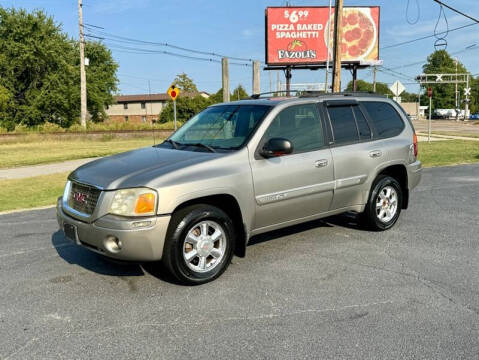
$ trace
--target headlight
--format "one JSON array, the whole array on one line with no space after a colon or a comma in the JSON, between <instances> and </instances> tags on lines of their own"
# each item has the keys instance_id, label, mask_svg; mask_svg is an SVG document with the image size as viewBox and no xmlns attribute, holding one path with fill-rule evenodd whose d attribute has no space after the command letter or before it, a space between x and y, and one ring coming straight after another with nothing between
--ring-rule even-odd
<instances>
[{"instance_id":1,"label":"headlight","mask_svg":"<svg viewBox=\"0 0 479 360\"><path fill-rule=\"evenodd\" d=\"M141 216L154 215L156 212L157 194L154 190L146 188L133 188L131 189L127 189L117 190L114 195L109 211L112 214L124 216Z\"/></svg>"},{"instance_id":2,"label":"headlight","mask_svg":"<svg viewBox=\"0 0 479 360\"><path fill-rule=\"evenodd\" d=\"M67 180L64 190L63 197L63 202L67 203L70 194L71 186L71 181L69 180Z\"/></svg>"}]
</instances>

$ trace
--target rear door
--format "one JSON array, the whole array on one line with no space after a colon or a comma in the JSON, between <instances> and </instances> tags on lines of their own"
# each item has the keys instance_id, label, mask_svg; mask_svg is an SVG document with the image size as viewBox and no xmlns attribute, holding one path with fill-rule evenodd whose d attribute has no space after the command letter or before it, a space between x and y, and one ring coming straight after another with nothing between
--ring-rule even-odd
<instances>
[{"instance_id":1,"label":"rear door","mask_svg":"<svg viewBox=\"0 0 479 360\"><path fill-rule=\"evenodd\" d=\"M324 127L321 120L317 103L307 103L303 104L292 105L282 110L271 122L257 148L250 152L250 161L253 177L256 205L255 230L265 228L314 215L328 210L332 199L334 184L332 157L324 133ZM287 138L293 144L293 154L271 158L263 158L258 152L269 138Z\"/></svg>"},{"instance_id":2,"label":"rear door","mask_svg":"<svg viewBox=\"0 0 479 360\"><path fill-rule=\"evenodd\" d=\"M373 142L373 133L370 125L359 103L353 100L336 100L324 102L325 115L330 123L332 136L331 149L334 162L335 189L331 209L334 210L363 204L369 191L369 187L365 185L370 175L375 173L376 167L380 164L383 153L382 144L378 142Z\"/></svg>"}]
</instances>

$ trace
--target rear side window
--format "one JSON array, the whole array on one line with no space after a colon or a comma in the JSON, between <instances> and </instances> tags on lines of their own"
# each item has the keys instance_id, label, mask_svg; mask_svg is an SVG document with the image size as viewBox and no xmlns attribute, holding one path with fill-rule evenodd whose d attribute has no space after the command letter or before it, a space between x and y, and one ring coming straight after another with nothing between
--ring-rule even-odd
<instances>
[{"instance_id":1,"label":"rear side window","mask_svg":"<svg viewBox=\"0 0 479 360\"><path fill-rule=\"evenodd\" d=\"M358 132L354 116L352 110L352 106L346 105L348 106L336 106L328 107L328 111L332 126L333 130L334 137L334 141L336 145L355 142L359 141Z\"/></svg>"},{"instance_id":2,"label":"rear side window","mask_svg":"<svg viewBox=\"0 0 479 360\"><path fill-rule=\"evenodd\" d=\"M356 120L358 128L359 134L361 140L370 139L371 137L371 131L367 122L362 112L358 106L353 106L353 110Z\"/></svg>"},{"instance_id":3,"label":"rear side window","mask_svg":"<svg viewBox=\"0 0 479 360\"><path fill-rule=\"evenodd\" d=\"M398 135L401 133L405 126L403 121L398 113L389 103L383 102L366 101L361 103L367 111L372 121L377 132L377 137L390 137Z\"/></svg>"}]
</instances>

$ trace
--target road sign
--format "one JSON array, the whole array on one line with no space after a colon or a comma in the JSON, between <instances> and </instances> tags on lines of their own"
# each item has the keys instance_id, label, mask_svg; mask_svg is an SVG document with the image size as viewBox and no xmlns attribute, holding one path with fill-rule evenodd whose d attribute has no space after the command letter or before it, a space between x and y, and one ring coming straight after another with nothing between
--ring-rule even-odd
<instances>
[{"instance_id":1,"label":"road sign","mask_svg":"<svg viewBox=\"0 0 479 360\"><path fill-rule=\"evenodd\" d=\"M469 87L470 88L465 88L464 91L465 96L467 96L471 95L471 88Z\"/></svg>"},{"instance_id":2,"label":"road sign","mask_svg":"<svg viewBox=\"0 0 479 360\"><path fill-rule=\"evenodd\" d=\"M395 96L399 96L405 89L405 88L402 83L398 80L394 82L389 89L390 89Z\"/></svg>"},{"instance_id":3,"label":"road sign","mask_svg":"<svg viewBox=\"0 0 479 360\"><path fill-rule=\"evenodd\" d=\"M175 86L177 85L173 84L168 88L167 92L170 97L173 101L174 117L174 127L175 131L177 130L176 111L176 99L179 95L180 93L180 89Z\"/></svg>"},{"instance_id":4,"label":"road sign","mask_svg":"<svg viewBox=\"0 0 479 360\"><path fill-rule=\"evenodd\" d=\"M427 96L431 98L432 96L432 88L430 87L428 87L427 92Z\"/></svg>"},{"instance_id":5,"label":"road sign","mask_svg":"<svg viewBox=\"0 0 479 360\"><path fill-rule=\"evenodd\" d=\"M180 89L175 86L177 85L173 84L168 88L167 92L170 97L173 101L176 101L176 99L179 95L180 93Z\"/></svg>"}]
</instances>

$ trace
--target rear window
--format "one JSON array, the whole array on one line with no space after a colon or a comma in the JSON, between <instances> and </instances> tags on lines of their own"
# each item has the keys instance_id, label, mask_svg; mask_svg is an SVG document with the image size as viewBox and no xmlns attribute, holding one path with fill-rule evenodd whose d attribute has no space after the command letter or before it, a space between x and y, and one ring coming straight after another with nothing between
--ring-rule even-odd
<instances>
[{"instance_id":1,"label":"rear window","mask_svg":"<svg viewBox=\"0 0 479 360\"><path fill-rule=\"evenodd\" d=\"M377 137L390 137L398 135L401 133L405 126L403 121L398 113L389 103L385 102L366 101L361 103L368 113L377 132Z\"/></svg>"}]
</instances>

